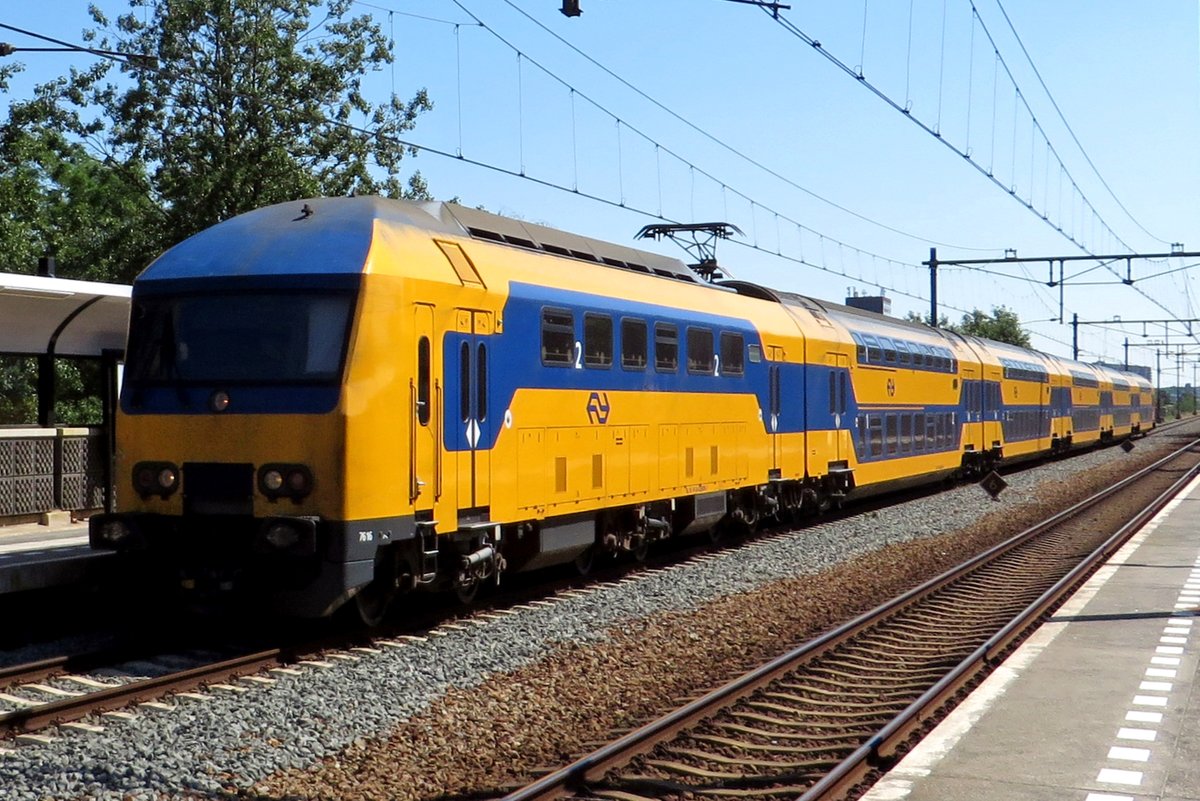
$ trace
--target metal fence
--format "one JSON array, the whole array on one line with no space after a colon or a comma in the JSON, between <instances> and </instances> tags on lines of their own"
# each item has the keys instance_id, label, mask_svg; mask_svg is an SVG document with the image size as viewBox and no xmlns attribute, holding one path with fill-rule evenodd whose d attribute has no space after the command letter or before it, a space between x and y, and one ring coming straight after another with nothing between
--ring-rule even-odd
<instances>
[{"instance_id":1,"label":"metal fence","mask_svg":"<svg viewBox=\"0 0 1200 801\"><path fill-rule=\"evenodd\" d=\"M36 515L56 510L78 511L103 508L105 499L105 441L103 428L32 428L0 429L0 518Z\"/></svg>"}]
</instances>

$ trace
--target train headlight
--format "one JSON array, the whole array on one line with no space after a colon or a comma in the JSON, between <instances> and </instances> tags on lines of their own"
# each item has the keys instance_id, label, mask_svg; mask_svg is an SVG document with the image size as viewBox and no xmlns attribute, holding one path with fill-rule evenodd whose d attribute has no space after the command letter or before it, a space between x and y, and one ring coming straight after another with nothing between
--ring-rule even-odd
<instances>
[{"instance_id":1,"label":"train headlight","mask_svg":"<svg viewBox=\"0 0 1200 801\"><path fill-rule=\"evenodd\" d=\"M88 522L90 546L95 549L127 551L139 550L145 547L145 542L133 522L121 515L99 514L91 517Z\"/></svg>"},{"instance_id":2,"label":"train headlight","mask_svg":"<svg viewBox=\"0 0 1200 801\"><path fill-rule=\"evenodd\" d=\"M313 556L317 551L317 517L279 517L267 518L259 529L254 542L255 552L268 556L284 554L293 557Z\"/></svg>"},{"instance_id":3,"label":"train headlight","mask_svg":"<svg viewBox=\"0 0 1200 801\"><path fill-rule=\"evenodd\" d=\"M270 469L263 472L262 483L264 488L273 492L278 492L283 484L283 476L277 469Z\"/></svg>"},{"instance_id":4,"label":"train headlight","mask_svg":"<svg viewBox=\"0 0 1200 801\"><path fill-rule=\"evenodd\" d=\"M300 542L300 532L291 523L280 521L270 525L263 534L264 538L272 547L282 550L291 548Z\"/></svg>"},{"instance_id":5,"label":"train headlight","mask_svg":"<svg viewBox=\"0 0 1200 801\"><path fill-rule=\"evenodd\" d=\"M138 495L145 499L156 495L165 499L178 490L180 482L180 472L177 466L168 462L140 462L133 467L132 482Z\"/></svg>"},{"instance_id":6,"label":"train headlight","mask_svg":"<svg viewBox=\"0 0 1200 801\"><path fill-rule=\"evenodd\" d=\"M258 486L261 493L273 501L283 497L298 501L310 494L314 486L313 474L307 466L298 464L268 464L260 467L258 474Z\"/></svg>"},{"instance_id":7,"label":"train headlight","mask_svg":"<svg viewBox=\"0 0 1200 801\"><path fill-rule=\"evenodd\" d=\"M130 536L132 532L128 524L119 519L107 519L98 527L97 538L100 544L111 547L116 547Z\"/></svg>"},{"instance_id":8,"label":"train headlight","mask_svg":"<svg viewBox=\"0 0 1200 801\"><path fill-rule=\"evenodd\" d=\"M178 481L178 474L174 467L165 467L159 471L157 478L157 482L160 489L164 491L173 491Z\"/></svg>"}]
</instances>

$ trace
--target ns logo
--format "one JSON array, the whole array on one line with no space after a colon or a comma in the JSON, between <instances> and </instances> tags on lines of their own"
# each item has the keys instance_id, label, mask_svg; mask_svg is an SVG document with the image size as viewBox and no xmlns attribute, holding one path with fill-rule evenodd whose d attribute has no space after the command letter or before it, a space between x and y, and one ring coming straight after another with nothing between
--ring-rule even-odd
<instances>
[{"instance_id":1,"label":"ns logo","mask_svg":"<svg viewBox=\"0 0 1200 801\"><path fill-rule=\"evenodd\" d=\"M589 397L586 407L589 420L592 424L606 424L610 413L610 406L606 392L592 392Z\"/></svg>"}]
</instances>

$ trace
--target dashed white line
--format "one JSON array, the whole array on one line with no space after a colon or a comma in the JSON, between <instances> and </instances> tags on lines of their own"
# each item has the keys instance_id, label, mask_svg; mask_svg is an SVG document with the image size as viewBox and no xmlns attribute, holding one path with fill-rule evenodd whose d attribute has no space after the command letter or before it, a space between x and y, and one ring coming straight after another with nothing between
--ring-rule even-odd
<instances>
[{"instance_id":1,"label":"dashed white line","mask_svg":"<svg viewBox=\"0 0 1200 801\"><path fill-rule=\"evenodd\" d=\"M1108 753L1108 758L1128 761L1143 762L1148 762L1150 754L1149 749L1141 748L1135 748L1120 746L1112 746Z\"/></svg>"},{"instance_id":2,"label":"dashed white line","mask_svg":"<svg viewBox=\"0 0 1200 801\"><path fill-rule=\"evenodd\" d=\"M1162 713L1156 712L1149 712L1136 710L1126 711L1124 720L1132 722L1155 723L1160 723L1163 717Z\"/></svg>"},{"instance_id":3,"label":"dashed white line","mask_svg":"<svg viewBox=\"0 0 1200 801\"><path fill-rule=\"evenodd\" d=\"M1171 692L1173 685L1171 682L1147 681L1142 681L1139 686L1139 690L1158 692Z\"/></svg>"},{"instance_id":4,"label":"dashed white line","mask_svg":"<svg viewBox=\"0 0 1200 801\"><path fill-rule=\"evenodd\" d=\"M1092 792L1087 795L1085 801L1134 801L1134 799L1130 796L1107 794L1109 793L1096 793Z\"/></svg>"},{"instance_id":5,"label":"dashed white line","mask_svg":"<svg viewBox=\"0 0 1200 801\"><path fill-rule=\"evenodd\" d=\"M1118 739L1132 740L1150 742L1155 741L1157 733L1156 730L1125 727L1121 727L1118 731L1117 735Z\"/></svg>"},{"instance_id":6,"label":"dashed white line","mask_svg":"<svg viewBox=\"0 0 1200 801\"><path fill-rule=\"evenodd\" d=\"M1141 784L1142 776L1142 771L1137 771L1106 768L1100 770L1097 779L1098 782L1114 784L1130 785L1137 786Z\"/></svg>"},{"instance_id":7,"label":"dashed white line","mask_svg":"<svg viewBox=\"0 0 1200 801\"><path fill-rule=\"evenodd\" d=\"M1132 702L1134 705L1145 706L1164 707L1168 704L1168 699L1161 696L1135 695Z\"/></svg>"},{"instance_id":8,"label":"dashed white line","mask_svg":"<svg viewBox=\"0 0 1200 801\"><path fill-rule=\"evenodd\" d=\"M1158 678L1175 678L1177 675L1177 671L1172 669L1160 668L1152 668L1146 668L1145 675L1148 676Z\"/></svg>"},{"instance_id":9,"label":"dashed white line","mask_svg":"<svg viewBox=\"0 0 1200 801\"><path fill-rule=\"evenodd\" d=\"M1160 642L1166 644L1187 644L1187 637L1171 636L1163 635L1165 636L1160 637Z\"/></svg>"},{"instance_id":10,"label":"dashed white line","mask_svg":"<svg viewBox=\"0 0 1200 801\"><path fill-rule=\"evenodd\" d=\"M1162 654L1177 655L1182 654L1184 649L1178 646L1165 646L1161 645L1156 647L1156 653Z\"/></svg>"},{"instance_id":11,"label":"dashed white line","mask_svg":"<svg viewBox=\"0 0 1200 801\"><path fill-rule=\"evenodd\" d=\"M1178 657L1172 657L1156 656L1151 658L1151 664L1159 665L1178 666L1181 661Z\"/></svg>"}]
</instances>

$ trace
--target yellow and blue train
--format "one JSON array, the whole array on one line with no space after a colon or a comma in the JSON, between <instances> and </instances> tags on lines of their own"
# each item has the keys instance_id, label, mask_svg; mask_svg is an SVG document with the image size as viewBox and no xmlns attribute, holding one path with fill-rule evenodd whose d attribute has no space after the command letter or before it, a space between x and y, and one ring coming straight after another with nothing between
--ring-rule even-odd
<instances>
[{"instance_id":1,"label":"yellow and blue train","mask_svg":"<svg viewBox=\"0 0 1200 801\"><path fill-rule=\"evenodd\" d=\"M378 620L399 591L452 588L465 596L502 573L574 561L582 567L598 552L642 554L649 542L666 536L738 526L907 484L982 473L998 463L1130 436L1154 425L1151 385L1139 376L931 328L740 281L706 282L674 259L450 204L357 197L306 200L263 208L218 224L169 250L137 277L117 424L117 512L91 519L92 546L148 555L181 571L186 585L254 588L298 615L325 616L348 602L367 621Z\"/></svg>"}]
</instances>

